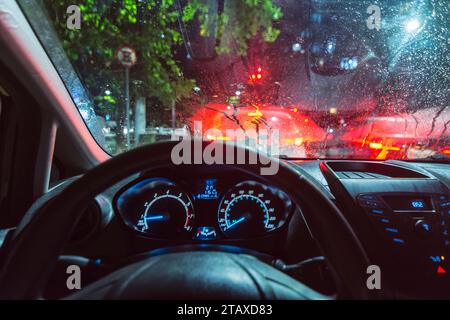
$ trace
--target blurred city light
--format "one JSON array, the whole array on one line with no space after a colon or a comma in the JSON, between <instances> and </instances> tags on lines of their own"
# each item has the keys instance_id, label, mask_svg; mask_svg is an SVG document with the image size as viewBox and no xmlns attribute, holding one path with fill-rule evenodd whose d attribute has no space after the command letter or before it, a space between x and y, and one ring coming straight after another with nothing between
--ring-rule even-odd
<instances>
[{"instance_id":1,"label":"blurred city light","mask_svg":"<svg viewBox=\"0 0 450 320\"><path fill-rule=\"evenodd\" d=\"M415 32L416 31L420 28L421 24L419 20L417 19L411 19L413 20L408 20L405 25L405 28L406 32L411 33Z\"/></svg>"}]
</instances>

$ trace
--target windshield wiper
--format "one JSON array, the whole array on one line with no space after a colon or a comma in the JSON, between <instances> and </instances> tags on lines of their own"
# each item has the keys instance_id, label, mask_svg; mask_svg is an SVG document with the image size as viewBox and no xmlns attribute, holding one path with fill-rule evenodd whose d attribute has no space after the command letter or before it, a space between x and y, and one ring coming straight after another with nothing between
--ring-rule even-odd
<instances>
[{"instance_id":1,"label":"windshield wiper","mask_svg":"<svg viewBox=\"0 0 450 320\"><path fill-rule=\"evenodd\" d=\"M450 156L443 154L435 154L427 157L415 159L408 159L405 161L418 162L433 162L450 163Z\"/></svg>"}]
</instances>

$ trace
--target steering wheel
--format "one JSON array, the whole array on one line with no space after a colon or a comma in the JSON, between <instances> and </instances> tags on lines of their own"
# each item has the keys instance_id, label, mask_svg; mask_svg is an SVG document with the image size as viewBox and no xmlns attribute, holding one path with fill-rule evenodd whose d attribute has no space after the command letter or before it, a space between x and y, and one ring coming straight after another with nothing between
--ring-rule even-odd
<instances>
[{"instance_id":1,"label":"steering wheel","mask_svg":"<svg viewBox=\"0 0 450 320\"><path fill-rule=\"evenodd\" d=\"M148 258L124 267L81 289L68 298L87 299L145 299L149 298L164 299L319 299L325 297L271 266L248 255L218 251L213 252L195 251L175 252ZM175 165L171 160L172 149L178 142L171 141L147 145L118 155L99 165L71 183L37 211L31 219L20 223L9 244L0 275L0 299L29 299L38 298L47 277L63 250L87 203L98 194L123 179L150 168L164 167L169 169ZM338 283L344 288L341 292L345 298L372 299L376 297L375 292L368 289L366 285L368 259L359 241L340 211L314 183L286 163L249 150L227 144L226 150L231 150L236 154L245 154L247 160L257 156L264 165L270 161L278 161L279 171L271 177L291 198L294 203L301 204L304 218L321 251L327 260ZM259 176L262 165L232 164L235 168ZM213 142L223 147L225 143Z\"/></svg>"}]
</instances>

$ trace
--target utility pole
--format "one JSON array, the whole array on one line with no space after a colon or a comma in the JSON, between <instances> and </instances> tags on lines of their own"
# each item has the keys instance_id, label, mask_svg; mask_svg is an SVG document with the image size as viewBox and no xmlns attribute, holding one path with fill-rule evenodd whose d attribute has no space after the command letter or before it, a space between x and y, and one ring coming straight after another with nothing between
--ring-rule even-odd
<instances>
[{"instance_id":1,"label":"utility pole","mask_svg":"<svg viewBox=\"0 0 450 320\"><path fill-rule=\"evenodd\" d=\"M126 140L127 148L130 149L131 147L131 138L130 133L131 129L130 116L130 105L129 82L129 69L137 62L137 57L136 53L133 48L127 47L121 47L117 52L116 56L119 61L125 69L125 110L126 116L125 120L126 130Z\"/></svg>"}]
</instances>

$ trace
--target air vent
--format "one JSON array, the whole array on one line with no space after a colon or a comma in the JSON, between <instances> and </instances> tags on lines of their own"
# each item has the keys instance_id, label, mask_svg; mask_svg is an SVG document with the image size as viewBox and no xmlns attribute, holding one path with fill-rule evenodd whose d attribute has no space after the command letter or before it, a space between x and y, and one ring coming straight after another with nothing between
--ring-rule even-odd
<instances>
[{"instance_id":1,"label":"air vent","mask_svg":"<svg viewBox=\"0 0 450 320\"><path fill-rule=\"evenodd\" d=\"M389 178L391 177L385 175L374 173L367 172L349 171L337 171L339 172L335 172L336 176L341 179L384 179Z\"/></svg>"},{"instance_id":2,"label":"air vent","mask_svg":"<svg viewBox=\"0 0 450 320\"><path fill-rule=\"evenodd\" d=\"M327 161L325 163L334 173L339 179L388 179L393 178L400 179L398 178L409 179L428 179L431 178L419 172L400 166L387 163L363 161Z\"/></svg>"}]
</instances>

